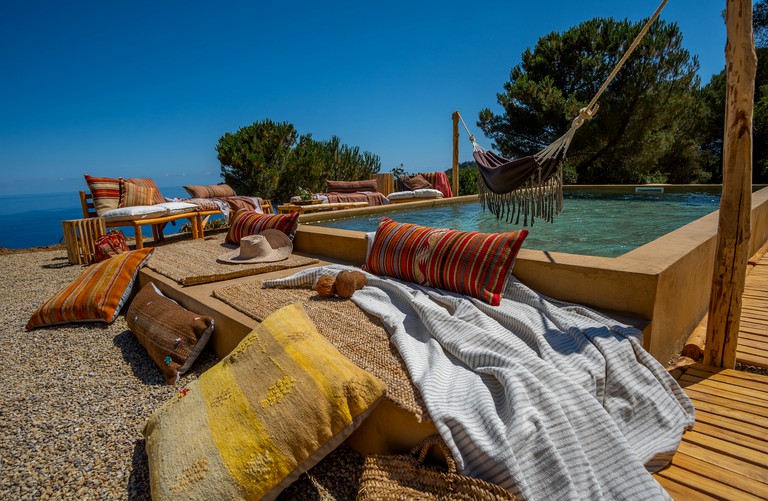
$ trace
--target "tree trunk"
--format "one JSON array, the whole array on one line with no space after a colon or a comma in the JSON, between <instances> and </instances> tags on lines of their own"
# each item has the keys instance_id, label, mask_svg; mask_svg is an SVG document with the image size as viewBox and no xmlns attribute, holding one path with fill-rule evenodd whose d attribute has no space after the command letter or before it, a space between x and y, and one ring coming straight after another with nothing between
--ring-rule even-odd
<instances>
[{"instance_id":1,"label":"tree trunk","mask_svg":"<svg viewBox=\"0 0 768 501\"><path fill-rule=\"evenodd\" d=\"M752 10L752 0L728 0L726 11L727 36L726 51L727 82L723 162L723 188L720 206L717 249L710 300L704 363L708 365L731 368L735 366L742 298L745 280L750 234L752 143L752 125L756 62L753 37Z\"/></svg>"}]
</instances>

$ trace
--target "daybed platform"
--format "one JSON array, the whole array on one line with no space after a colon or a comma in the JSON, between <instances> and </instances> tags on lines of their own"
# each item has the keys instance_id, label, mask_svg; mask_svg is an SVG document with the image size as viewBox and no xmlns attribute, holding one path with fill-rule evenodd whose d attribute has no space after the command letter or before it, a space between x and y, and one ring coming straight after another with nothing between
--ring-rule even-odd
<instances>
[{"instance_id":1,"label":"daybed platform","mask_svg":"<svg viewBox=\"0 0 768 501\"><path fill-rule=\"evenodd\" d=\"M697 420L693 430L686 432L671 465L654 476L675 499L765 499L768 494L768 403L768 377L734 371L722 371L698 365L677 373L676 377L694 402ZM260 323L213 295L225 288L245 288L256 280L263 281L289 276L298 271L332 263L320 257L321 261L312 265L183 288L173 280L145 267L139 275L140 287L151 281L166 294L190 309L215 318L217 331L227 335L214 335L209 346L220 356L232 350L240 340ZM422 438L435 432L434 424L428 419L420 419L387 398L346 442L361 453L402 452L408 450Z\"/></svg>"}]
</instances>

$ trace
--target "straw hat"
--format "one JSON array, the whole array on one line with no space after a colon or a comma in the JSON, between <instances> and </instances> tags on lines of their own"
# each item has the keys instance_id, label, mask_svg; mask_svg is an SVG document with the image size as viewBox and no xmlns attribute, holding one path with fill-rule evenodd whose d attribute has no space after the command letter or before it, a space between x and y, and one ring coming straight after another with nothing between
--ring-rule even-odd
<instances>
[{"instance_id":1,"label":"straw hat","mask_svg":"<svg viewBox=\"0 0 768 501\"><path fill-rule=\"evenodd\" d=\"M256 235L242 236L239 248L218 257L217 260L221 262L240 264L244 264L270 262L280 261L288 258L292 252L292 243L289 237L284 233L278 230L271 229L267 229Z\"/></svg>"}]
</instances>

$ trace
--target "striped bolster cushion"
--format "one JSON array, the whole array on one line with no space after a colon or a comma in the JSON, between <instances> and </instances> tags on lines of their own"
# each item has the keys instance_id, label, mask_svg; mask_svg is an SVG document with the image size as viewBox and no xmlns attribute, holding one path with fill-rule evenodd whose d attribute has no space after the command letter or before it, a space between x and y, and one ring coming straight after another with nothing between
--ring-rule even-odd
<instances>
[{"instance_id":1,"label":"striped bolster cushion","mask_svg":"<svg viewBox=\"0 0 768 501\"><path fill-rule=\"evenodd\" d=\"M218 198L236 196L236 193L233 188L226 184L221 184L217 185L198 185L182 186L189 194L193 198Z\"/></svg>"},{"instance_id":2,"label":"striped bolster cushion","mask_svg":"<svg viewBox=\"0 0 768 501\"><path fill-rule=\"evenodd\" d=\"M130 293L136 276L140 268L144 265L151 255L153 248L145 248L139 250L124 252L86 268L73 282L62 289L40 306L31 317L24 329L28 330L47 325L54 325L75 322L101 321L109 323L114 321Z\"/></svg>"},{"instance_id":3,"label":"striped bolster cushion","mask_svg":"<svg viewBox=\"0 0 768 501\"><path fill-rule=\"evenodd\" d=\"M153 499L273 499L302 473L313 466L342 443L375 407L385 393L385 385L341 355L334 346L322 337L299 302L278 310L268 317L219 363L205 372L153 414L144 428Z\"/></svg>"},{"instance_id":4,"label":"striped bolster cushion","mask_svg":"<svg viewBox=\"0 0 768 501\"><path fill-rule=\"evenodd\" d=\"M149 206L154 204L157 192L154 188L142 186L120 179L120 184L121 190L120 197L119 208L142 206Z\"/></svg>"},{"instance_id":5,"label":"striped bolster cushion","mask_svg":"<svg viewBox=\"0 0 768 501\"><path fill-rule=\"evenodd\" d=\"M144 188L151 188L155 190L155 192L152 203L146 205L151 205L160 203L164 203L166 201L160 190L157 186L153 179L149 178L128 178L121 180Z\"/></svg>"},{"instance_id":6,"label":"striped bolster cushion","mask_svg":"<svg viewBox=\"0 0 768 501\"><path fill-rule=\"evenodd\" d=\"M93 198L93 203L99 217L105 212L119 207L120 197L120 180L115 178L99 177L90 176L86 174L84 176L90 192Z\"/></svg>"},{"instance_id":7,"label":"striped bolster cushion","mask_svg":"<svg viewBox=\"0 0 768 501\"><path fill-rule=\"evenodd\" d=\"M239 245L242 236L255 235L266 229L275 229L281 231L293 239L297 229L299 213L297 212L281 215L273 215L261 214L243 209L236 213L231 222L229 230L225 240L227 243Z\"/></svg>"},{"instance_id":8,"label":"striped bolster cushion","mask_svg":"<svg viewBox=\"0 0 768 501\"><path fill-rule=\"evenodd\" d=\"M503 288L521 246L528 233L526 229L513 232L491 234L425 227L413 224L399 223L383 216L376 232L364 269L374 274L390 276L414 283L456 292L474 297L495 306L499 305Z\"/></svg>"}]
</instances>

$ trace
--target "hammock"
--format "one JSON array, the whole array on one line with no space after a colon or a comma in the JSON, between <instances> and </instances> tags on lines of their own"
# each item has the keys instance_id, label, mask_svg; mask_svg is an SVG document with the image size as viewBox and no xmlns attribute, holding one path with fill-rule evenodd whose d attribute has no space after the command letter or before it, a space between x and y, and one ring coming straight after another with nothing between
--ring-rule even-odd
<instances>
[{"instance_id":1,"label":"hammock","mask_svg":"<svg viewBox=\"0 0 768 501\"><path fill-rule=\"evenodd\" d=\"M487 209L498 218L518 225L523 216L523 225L527 227L529 216L531 227L536 218L543 218L548 222L554 222L554 216L561 212L563 203L562 190L563 181L562 168L566 153L575 132L585 121L591 119L599 108L597 101L657 18L668 0L663 0L647 22L606 80L587 106L581 109L578 116L572 122L568 131L536 154L512 160L506 159L479 146L459 113L459 118L464 126L473 145L473 156L478 165L478 176L482 182L478 182L480 200L484 210Z\"/></svg>"}]
</instances>

